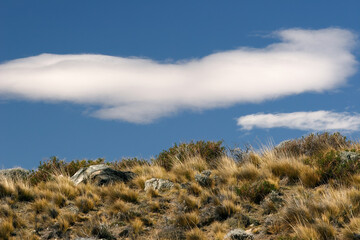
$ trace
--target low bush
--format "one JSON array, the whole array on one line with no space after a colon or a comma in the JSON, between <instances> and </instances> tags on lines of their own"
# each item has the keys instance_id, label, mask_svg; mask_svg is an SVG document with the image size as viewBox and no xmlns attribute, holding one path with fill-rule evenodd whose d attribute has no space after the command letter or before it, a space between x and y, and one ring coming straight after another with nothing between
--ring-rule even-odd
<instances>
[{"instance_id":1,"label":"low bush","mask_svg":"<svg viewBox=\"0 0 360 240\"><path fill-rule=\"evenodd\" d=\"M216 161L220 156L224 155L226 150L224 146L222 146L222 141L215 142L213 141L199 141L195 142L191 141L190 143L182 143L178 145L175 142L174 146L168 149L161 152L154 161L154 163L159 165L163 167L167 170L171 169L174 163L174 160L179 160L177 161L183 162L190 157L199 156L204 159L205 159L208 164L213 167L216 166Z\"/></svg>"},{"instance_id":2,"label":"low bush","mask_svg":"<svg viewBox=\"0 0 360 240\"><path fill-rule=\"evenodd\" d=\"M330 179L341 180L351 175L359 172L360 168L360 161L356 160L346 160L341 158L339 151L332 150L324 154L318 156L312 160L312 164L314 164L318 169L322 184L323 183L327 183Z\"/></svg>"},{"instance_id":3,"label":"low bush","mask_svg":"<svg viewBox=\"0 0 360 240\"><path fill-rule=\"evenodd\" d=\"M266 180L263 180L252 183L248 183L248 182L239 187L235 188L237 195L241 197L249 200L257 204L258 204L272 191L277 189L275 185Z\"/></svg>"},{"instance_id":4,"label":"low bush","mask_svg":"<svg viewBox=\"0 0 360 240\"><path fill-rule=\"evenodd\" d=\"M312 133L300 139L297 139L286 141L281 144L275 149L277 153L284 153L288 155L297 156L303 155L311 156L315 156L331 149L335 150L339 150L343 148L350 147L351 143L346 137L342 135L338 132L332 134L325 132L320 134L321 133L314 134Z\"/></svg>"}]
</instances>

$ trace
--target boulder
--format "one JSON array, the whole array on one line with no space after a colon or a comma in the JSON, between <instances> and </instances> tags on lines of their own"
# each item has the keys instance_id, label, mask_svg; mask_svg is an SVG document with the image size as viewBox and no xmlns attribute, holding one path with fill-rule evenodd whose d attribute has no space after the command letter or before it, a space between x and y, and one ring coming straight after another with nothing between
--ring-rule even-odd
<instances>
[{"instance_id":1,"label":"boulder","mask_svg":"<svg viewBox=\"0 0 360 240\"><path fill-rule=\"evenodd\" d=\"M169 180L162 179L156 178L152 178L146 181L145 182L145 186L144 190L146 191L150 189L156 190L163 191L171 189L174 185L174 183Z\"/></svg>"},{"instance_id":2,"label":"boulder","mask_svg":"<svg viewBox=\"0 0 360 240\"><path fill-rule=\"evenodd\" d=\"M110 183L119 182L127 182L132 179L135 175L133 172L126 171L126 172L115 170L104 164L99 164L97 165L93 165L88 167L82 168L75 173L71 178L75 185L77 185L81 183L85 183L89 182L94 183L97 185L105 185Z\"/></svg>"},{"instance_id":3,"label":"boulder","mask_svg":"<svg viewBox=\"0 0 360 240\"><path fill-rule=\"evenodd\" d=\"M195 179L199 184L200 185L204 187L208 187L211 186L213 181L211 177L210 178L211 172L210 170L204 170L206 171L202 171L200 174L196 174L195 177Z\"/></svg>"},{"instance_id":4,"label":"boulder","mask_svg":"<svg viewBox=\"0 0 360 240\"><path fill-rule=\"evenodd\" d=\"M227 233L225 237L224 236L224 240L250 240L254 239L253 235L250 233L248 233L241 229L234 229Z\"/></svg>"},{"instance_id":5,"label":"boulder","mask_svg":"<svg viewBox=\"0 0 360 240\"><path fill-rule=\"evenodd\" d=\"M19 167L17 168L6 169L0 170L0 176L2 176L12 178L26 178L30 173L30 171Z\"/></svg>"}]
</instances>

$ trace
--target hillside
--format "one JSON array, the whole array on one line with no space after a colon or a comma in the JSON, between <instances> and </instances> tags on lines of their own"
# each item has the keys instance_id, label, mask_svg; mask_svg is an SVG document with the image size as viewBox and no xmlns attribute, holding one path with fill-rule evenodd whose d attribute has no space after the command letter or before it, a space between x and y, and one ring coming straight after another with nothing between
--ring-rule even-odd
<instances>
[{"instance_id":1,"label":"hillside","mask_svg":"<svg viewBox=\"0 0 360 240\"><path fill-rule=\"evenodd\" d=\"M40 164L38 170L23 175L5 174L0 175L0 239L173 239L270 239L279 240L312 239L360 239L360 143L348 141L343 135L323 133L287 141L275 147L265 147L261 151L234 149L229 151L219 142L195 142L181 144L164 151L150 162L137 159L126 159L108 164L103 160L63 162L55 157ZM89 181L77 185L69 178L81 168L104 163L114 170L134 172L129 181L104 184Z\"/></svg>"}]
</instances>

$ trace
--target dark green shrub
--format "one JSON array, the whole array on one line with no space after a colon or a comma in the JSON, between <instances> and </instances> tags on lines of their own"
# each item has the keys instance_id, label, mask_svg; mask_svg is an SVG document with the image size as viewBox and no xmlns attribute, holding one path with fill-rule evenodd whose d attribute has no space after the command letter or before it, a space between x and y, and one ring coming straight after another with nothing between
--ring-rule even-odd
<instances>
[{"instance_id":1,"label":"dark green shrub","mask_svg":"<svg viewBox=\"0 0 360 240\"><path fill-rule=\"evenodd\" d=\"M253 183L246 183L241 186L242 187L235 188L236 194L242 198L247 199L257 204L258 204L272 191L277 189L275 185L265 180L261 180Z\"/></svg>"},{"instance_id":2,"label":"dark green shrub","mask_svg":"<svg viewBox=\"0 0 360 240\"><path fill-rule=\"evenodd\" d=\"M225 147L222 146L222 141L215 142L213 141L199 141L195 142L191 141L190 143L182 143L178 145L175 143L173 147L172 147L167 150L163 150L157 157L154 161L154 163L159 165L163 167L167 170L170 170L172 167L175 159L184 162L187 158L199 155L201 157L205 159L208 164L212 167L216 167L216 160L221 156L225 154Z\"/></svg>"},{"instance_id":3,"label":"dark green shrub","mask_svg":"<svg viewBox=\"0 0 360 240\"><path fill-rule=\"evenodd\" d=\"M71 176L79 170L80 168L85 167L92 165L104 163L105 160L101 158L94 160L74 160L68 163L63 160L61 160L54 156L48 160L43 162L41 160L39 166L37 170L33 170L29 176L29 180L31 184L35 185L43 181L47 181L51 179L54 174L60 174L58 173L65 174Z\"/></svg>"},{"instance_id":4,"label":"dark green shrub","mask_svg":"<svg viewBox=\"0 0 360 240\"><path fill-rule=\"evenodd\" d=\"M321 183L327 183L329 179L335 179L340 180L358 172L359 172L360 168L360 161L348 159L344 159L340 157L341 152L332 150L324 154L320 155L312 160L317 167L321 178Z\"/></svg>"},{"instance_id":5,"label":"dark green shrub","mask_svg":"<svg viewBox=\"0 0 360 240\"><path fill-rule=\"evenodd\" d=\"M308 156L315 156L331 149L335 150L339 150L343 148L349 147L352 141L347 140L346 137L337 132L332 134L326 132L319 134L321 133L314 134L312 133L307 136L303 137L300 139L296 139L283 142L282 144L274 149L279 153L284 153L296 156L302 155L304 154Z\"/></svg>"}]
</instances>

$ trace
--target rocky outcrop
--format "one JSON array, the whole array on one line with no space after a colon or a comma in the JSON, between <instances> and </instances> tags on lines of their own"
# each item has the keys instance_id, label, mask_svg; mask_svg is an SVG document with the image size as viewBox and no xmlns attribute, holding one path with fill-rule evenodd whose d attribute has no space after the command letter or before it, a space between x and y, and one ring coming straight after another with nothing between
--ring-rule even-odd
<instances>
[{"instance_id":1,"label":"rocky outcrop","mask_svg":"<svg viewBox=\"0 0 360 240\"><path fill-rule=\"evenodd\" d=\"M213 179L209 176L211 175L211 171L209 170L204 170L206 171L202 171L200 174L196 174L195 177L195 179L199 184L200 185L204 187L208 187L212 185Z\"/></svg>"},{"instance_id":2,"label":"rocky outcrop","mask_svg":"<svg viewBox=\"0 0 360 240\"><path fill-rule=\"evenodd\" d=\"M26 178L30 173L30 171L19 167L17 168L6 169L0 170L0 176L2 176L12 178Z\"/></svg>"},{"instance_id":3,"label":"rocky outcrop","mask_svg":"<svg viewBox=\"0 0 360 240\"><path fill-rule=\"evenodd\" d=\"M229 232L228 232L224 238L224 240L250 240L254 239L253 235L244 231L245 230L239 229L235 229Z\"/></svg>"},{"instance_id":4,"label":"rocky outcrop","mask_svg":"<svg viewBox=\"0 0 360 240\"><path fill-rule=\"evenodd\" d=\"M144 190L146 191L150 189L161 191L163 191L171 189L174 185L174 183L168 180L156 178L152 178L146 181L145 182L145 186Z\"/></svg>"},{"instance_id":5,"label":"rocky outcrop","mask_svg":"<svg viewBox=\"0 0 360 240\"><path fill-rule=\"evenodd\" d=\"M135 175L133 172L129 172L128 170L127 172L119 171L115 170L104 164L101 164L97 165L93 165L88 167L82 168L75 173L71 178L75 185L77 185L81 183L85 183L89 182L93 183L97 185L105 185L110 183L119 182L127 182L132 179Z\"/></svg>"}]
</instances>

